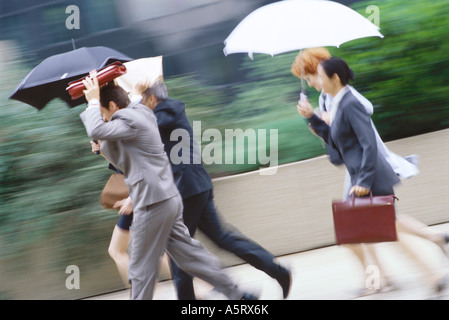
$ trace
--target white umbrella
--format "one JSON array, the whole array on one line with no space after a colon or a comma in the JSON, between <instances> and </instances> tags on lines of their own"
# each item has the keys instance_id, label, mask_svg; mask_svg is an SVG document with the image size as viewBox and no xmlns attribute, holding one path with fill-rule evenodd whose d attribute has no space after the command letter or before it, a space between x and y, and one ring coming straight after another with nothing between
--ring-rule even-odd
<instances>
[{"instance_id":1,"label":"white umbrella","mask_svg":"<svg viewBox=\"0 0 449 320\"><path fill-rule=\"evenodd\" d=\"M332 1L322 0L284 0L260 7L243 19L225 40L224 54L241 53L248 53L251 59L254 52L274 55L291 51L314 47L331 46L339 47L343 43L360 38L374 36L383 37L378 27L357 12L346 6Z\"/></svg>"},{"instance_id":2,"label":"white umbrella","mask_svg":"<svg viewBox=\"0 0 449 320\"><path fill-rule=\"evenodd\" d=\"M339 47L343 43L359 38L375 36L383 38L383 35L379 32L379 28L357 12L348 7L336 2L324 0L284 0L260 7L243 19L225 40L224 54L241 53L248 53L249 57L253 60L253 53L261 53L274 55L291 51L314 47L333 46ZM304 81L301 77L301 99L305 98L304 91Z\"/></svg>"}]
</instances>

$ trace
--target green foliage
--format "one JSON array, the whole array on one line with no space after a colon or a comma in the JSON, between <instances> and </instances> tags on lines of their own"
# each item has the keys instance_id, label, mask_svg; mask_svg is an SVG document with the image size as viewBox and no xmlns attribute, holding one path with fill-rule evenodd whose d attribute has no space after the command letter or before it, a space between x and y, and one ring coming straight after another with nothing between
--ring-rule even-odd
<instances>
[{"instance_id":1,"label":"green foliage","mask_svg":"<svg viewBox=\"0 0 449 320\"><path fill-rule=\"evenodd\" d=\"M53 298L64 297L76 298L75 292L68 292L64 286L64 278L59 279L58 274L64 275L65 266L72 264L76 264L86 270L88 265L92 267L109 261L101 257L107 254L107 242L116 220L116 214L102 209L98 201L101 190L110 174L105 160L92 154L88 137L79 117L82 108L69 109L62 101L54 101L41 111L19 102L7 99L21 79L27 74L26 61L18 59L13 49L2 51L6 61L0 63L2 72L0 98L3 102L0 120L0 271L0 298L41 297ZM45 286L56 278L62 291L45 290ZM39 283L40 289L30 289L34 283Z\"/></svg>"},{"instance_id":2,"label":"green foliage","mask_svg":"<svg viewBox=\"0 0 449 320\"><path fill-rule=\"evenodd\" d=\"M297 52L273 57L264 55L255 55L254 60L246 59L242 66L247 72L246 81L222 87L216 87L210 86L191 76L182 76L166 80L170 96L185 102L190 121L201 121L202 131L212 128L220 130L224 140L226 130L266 130L268 144L270 137L270 129L277 130L278 136L277 146L279 164L292 162L313 157L324 153L323 146L320 140L311 134L305 120L298 115L296 108L300 90L300 81L290 73L290 68ZM237 164L237 160L230 164L224 164L224 158L226 144L237 144L228 138L222 145L223 162L206 165L206 169L213 176L220 176L254 170L265 166L258 161L250 164L246 155L244 164ZM260 146L266 155L270 155L270 145L265 145L257 141L256 145L247 145L247 152L253 148L258 152ZM316 100L318 96L316 92L310 91L309 95L311 99ZM202 141L202 148L212 142L208 141Z\"/></svg>"},{"instance_id":3,"label":"green foliage","mask_svg":"<svg viewBox=\"0 0 449 320\"><path fill-rule=\"evenodd\" d=\"M334 54L344 58L355 71L356 77L354 84L375 106L374 121L380 133L386 141L442 129L449 126L448 86L449 76L449 61L447 57L449 46L447 39L447 30L449 30L449 1L424 1L384 0L375 4L379 7L381 32L385 38L369 38L353 41L343 45L338 49L333 50ZM365 8L373 2L367 1L356 3L355 7L362 15L366 15Z\"/></svg>"}]
</instances>

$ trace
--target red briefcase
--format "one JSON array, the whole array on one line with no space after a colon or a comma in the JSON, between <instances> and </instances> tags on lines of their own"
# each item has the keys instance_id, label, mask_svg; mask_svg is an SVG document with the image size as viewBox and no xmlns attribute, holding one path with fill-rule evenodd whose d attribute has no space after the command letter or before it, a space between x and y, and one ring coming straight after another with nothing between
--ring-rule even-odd
<instances>
[{"instance_id":1,"label":"red briefcase","mask_svg":"<svg viewBox=\"0 0 449 320\"><path fill-rule=\"evenodd\" d=\"M371 193L369 197L353 197L345 201L333 201L332 206L334 225L337 244L366 243L384 242L397 240L395 211L395 207L394 203L397 198L393 195L383 196L372 196Z\"/></svg>"},{"instance_id":2,"label":"red briefcase","mask_svg":"<svg viewBox=\"0 0 449 320\"><path fill-rule=\"evenodd\" d=\"M107 83L124 74L126 74L127 70L125 65L120 62L116 62L107 66L102 69L98 70L96 75L100 86ZM84 95L83 91L86 89L82 82L86 77L68 83L68 87L66 89L72 97L72 100L78 99Z\"/></svg>"}]
</instances>

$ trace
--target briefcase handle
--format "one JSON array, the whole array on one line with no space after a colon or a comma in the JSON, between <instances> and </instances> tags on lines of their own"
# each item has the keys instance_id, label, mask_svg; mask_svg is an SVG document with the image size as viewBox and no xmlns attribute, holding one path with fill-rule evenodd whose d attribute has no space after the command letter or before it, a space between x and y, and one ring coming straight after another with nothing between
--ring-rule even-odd
<instances>
[{"instance_id":1,"label":"briefcase handle","mask_svg":"<svg viewBox=\"0 0 449 320\"><path fill-rule=\"evenodd\" d=\"M352 205L354 208L355 204L355 195L353 192L352 197ZM373 197L371 189L370 191L370 203L372 206L373 202ZM395 195L392 195L395 200L399 201L399 197L398 199Z\"/></svg>"},{"instance_id":2,"label":"briefcase handle","mask_svg":"<svg viewBox=\"0 0 449 320\"><path fill-rule=\"evenodd\" d=\"M355 193L356 192L352 193L352 205L354 208L355 204ZM372 192L370 189L370 204L371 204L373 203L372 198Z\"/></svg>"}]
</instances>

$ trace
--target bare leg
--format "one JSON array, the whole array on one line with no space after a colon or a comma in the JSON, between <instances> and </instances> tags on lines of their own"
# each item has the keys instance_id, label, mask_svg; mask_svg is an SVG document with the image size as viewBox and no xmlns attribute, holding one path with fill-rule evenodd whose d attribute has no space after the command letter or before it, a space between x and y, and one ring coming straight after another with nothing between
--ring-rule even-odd
<instances>
[{"instance_id":1,"label":"bare leg","mask_svg":"<svg viewBox=\"0 0 449 320\"><path fill-rule=\"evenodd\" d=\"M367 291L366 285L365 272L368 266L368 261L367 261L365 252L363 246L360 244L344 244L343 246L351 251L357 258L361 265L363 272L362 282L360 292L358 292L358 295L366 295L368 290Z\"/></svg>"},{"instance_id":2,"label":"bare leg","mask_svg":"<svg viewBox=\"0 0 449 320\"><path fill-rule=\"evenodd\" d=\"M365 246L366 250L373 260L371 265L373 265L378 268L379 274L379 285L382 286L382 290L388 290L394 289L395 285L394 285L379 258L377 251L376 244L374 243L372 244L366 244ZM365 270L368 272L368 269Z\"/></svg>"},{"instance_id":3,"label":"bare leg","mask_svg":"<svg viewBox=\"0 0 449 320\"><path fill-rule=\"evenodd\" d=\"M432 242L439 246L443 252L443 253L447 255L445 248L446 243L446 234L442 232L434 230L423 223L412 217L408 215L400 214L397 217L397 226L398 232L402 232L417 236L424 239Z\"/></svg>"},{"instance_id":4,"label":"bare leg","mask_svg":"<svg viewBox=\"0 0 449 320\"><path fill-rule=\"evenodd\" d=\"M377 267L379 279L376 280L376 285L366 283L369 279L364 276L363 279L362 290L359 295L371 294L377 292L380 287L381 283L383 283L387 286L392 286L392 283L390 279L380 261L374 244L353 244L349 245L343 245L349 249L355 254L362 266L364 274L371 273L371 267L373 266ZM371 255L371 263L368 258ZM374 274L372 274L370 278L373 278Z\"/></svg>"},{"instance_id":5,"label":"bare leg","mask_svg":"<svg viewBox=\"0 0 449 320\"><path fill-rule=\"evenodd\" d=\"M116 225L113 232L108 250L109 254L116 264L119 273L121 278L125 285L125 286L129 287L128 277L128 273L129 257L127 251L130 238L130 231L122 229Z\"/></svg>"},{"instance_id":6,"label":"bare leg","mask_svg":"<svg viewBox=\"0 0 449 320\"><path fill-rule=\"evenodd\" d=\"M398 237L399 243L405 250L424 270L429 276L430 281L435 285L437 291L441 291L440 290L439 286L444 285L445 277L446 273L436 268L435 264L432 264L432 261L428 261L425 256L425 252L423 252L420 248L416 246L413 240L409 234L404 234L398 233Z\"/></svg>"},{"instance_id":7,"label":"bare leg","mask_svg":"<svg viewBox=\"0 0 449 320\"><path fill-rule=\"evenodd\" d=\"M362 264L362 268L365 268L367 265L365 253L361 244L344 244L343 246L348 249L352 251L358 259L361 264Z\"/></svg>"}]
</instances>

